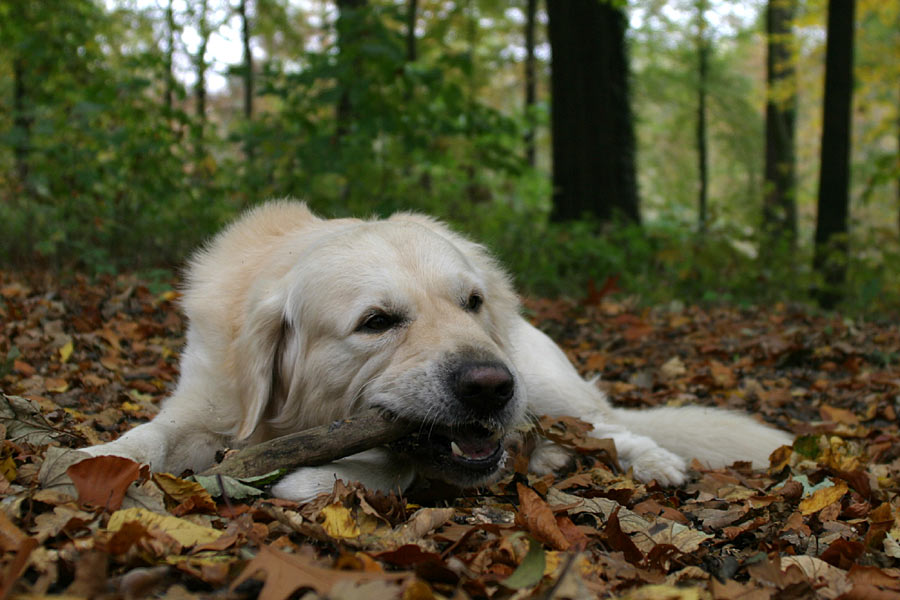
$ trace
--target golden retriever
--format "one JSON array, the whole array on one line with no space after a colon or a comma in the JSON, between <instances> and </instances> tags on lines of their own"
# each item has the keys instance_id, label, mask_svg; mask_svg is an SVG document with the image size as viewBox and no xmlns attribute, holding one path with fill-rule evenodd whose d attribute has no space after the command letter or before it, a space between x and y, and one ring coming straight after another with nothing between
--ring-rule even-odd
<instances>
[{"instance_id":1,"label":"golden retriever","mask_svg":"<svg viewBox=\"0 0 900 600\"><path fill-rule=\"evenodd\" d=\"M641 411L614 409L595 385L582 379L561 351L548 337L523 319L510 280L485 249L430 218L405 212L385 220L319 219L301 202L275 201L253 209L213 239L190 263L183 302L189 325L177 388L153 421L135 428L111 443L86 449L93 455L112 454L130 457L160 471L205 470L221 448L252 444L351 415L368 406L423 424L415 451L399 456L389 448L377 448L322 466L301 468L283 478L272 490L280 498L304 500L331 489L336 478L361 481L374 489L404 489L418 473L467 487L490 481L505 460L504 438L530 415L573 415L594 424L593 435L614 439L621 464L641 480L677 486L686 478L686 460L696 458L712 468L747 459L762 467L773 449L790 442L790 436L739 414L701 407L663 408ZM565 466L570 455L547 441L533 453L529 468L540 474Z\"/></svg>"}]
</instances>

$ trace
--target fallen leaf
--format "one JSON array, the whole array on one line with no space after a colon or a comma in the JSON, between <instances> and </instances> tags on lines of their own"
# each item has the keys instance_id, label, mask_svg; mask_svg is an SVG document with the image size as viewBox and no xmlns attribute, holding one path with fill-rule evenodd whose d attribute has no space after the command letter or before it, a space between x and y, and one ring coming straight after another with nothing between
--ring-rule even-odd
<instances>
[{"instance_id":1,"label":"fallen leaf","mask_svg":"<svg viewBox=\"0 0 900 600\"><path fill-rule=\"evenodd\" d=\"M119 509L130 485L142 476L142 465L132 460L117 456L98 456L88 458L80 461L67 468L66 472L77 490L79 499L82 504L93 507L114 511ZM145 477L147 468L143 467Z\"/></svg>"},{"instance_id":2,"label":"fallen leaf","mask_svg":"<svg viewBox=\"0 0 900 600\"><path fill-rule=\"evenodd\" d=\"M136 522L149 531L161 531L174 539L184 547L188 547L213 542L223 535L223 531L201 526L181 518L158 514L142 508L131 508L117 511L112 514L107 525L107 530L115 532L122 528L126 523Z\"/></svg>"},{"instance_id":3,"label":"fallen leaf","mask_svg":"<svg viewBox=\"0 0 900 600\"><path fill-rule=\"evenodd\" d=\"M327 534L335 539L354 538L360 536L360 528L349 509L338 503L334 503L323 508L320 514L324 519L322 525Z\"/></svg>"},{"instance_id":4,"label":"fallen leaf","mask_svg":"<svg viewBox=\"0 0 900 600\"><path fill-rule=\"evenodd\" d=\"M831 504L838 501L848 492L848 485L841 480L836 483L832 482L833 485L819 489L810 496L799 503L798 507L802 515L807 516L816 513Z\"/></svg>"},{"instance_id":5,"label":"fallen leaf","mask_svg":"<svg viewBox=\"0 0 900 600\"><path fill-rule=\"evenodd\" d=\"M12 523L8 518L3 511L0 511L0 553L13 551L18 549L28 536Z\"/></svg>"},{"instance_id":6,"label":"fallen leaf","mask_svg":"<svg viewBox=\"0 0 900 600\"><path fill-rule=\"evenodd\" d=\"M307 588L311 589L321 596L329 595L333 586L343 579L357 583L369 581L398 581L410 576L403 573L380 573L339 571L323 568L305 556L288 554L264 545L259 548L259 552L247 565L243 571L232 583L230 589L234 590L243 582L259 573L263 574L265 581L263 588L258 596L258 600L285 600L298 590Z\"/></svg>"},{"instance_id":7,"label":"fallen leaf","mask_svg":"<svg viewBox=\"0 0 900 600\"><path fill-rule=\"evenodd\" d=\"M195 481L191 481L179 478L167 473L153 473L153 480L167 496L179 503L192 502L198 509L214 511L216 506L214 500L204 487Z\"/></svg>"},{"instance_id":8,"label":"fallen leaf","mask_svg":"<svg viewBox=\"0 0 900 600\"><path fill-rule=\"evenodd\" d=\"M72 340L70 340L61 347L60 347L58 351L60 356L60 363L66 363L72 355L74 348L74 344Z\"/></svg>"},{"instance_id":9,"label":"fallen leaf","mask_svg":"<svg viewBox=\"0 0 900 600\"><path fill-rule=\"evenodd\" d=\"M548 504L535 492L521 483L517 483L517 489L519 500L519 509L516 514L516 522L530 532L534 537L555 550L567 550L571 545L557 525L554 515Z\"/></svg>"},{"instance_id":10,"label":"fallen leaf","mask_svg":"<svg viewBox=\"0 0 900 600\"><path fill-rule=\"evenodd\" d=\"M673 379L684 375L688 372L680 357L674 356L663 364L660 369L662 373L666 378Z\"/></svg>"},{"instance_id":11,"label":"fallen leaf","mask_svg":"<svg viewBox=\"0 0 900 600\"><path fill-rule=\"evenodd\" d=\"M518 589L531 587L540 582L544 575L546 561L545 556L545 552L541 543L532 538L528 538L529 550L516 569L512 574L501 582L505 587L513 589Z\"/></svg>"}]
</instances>

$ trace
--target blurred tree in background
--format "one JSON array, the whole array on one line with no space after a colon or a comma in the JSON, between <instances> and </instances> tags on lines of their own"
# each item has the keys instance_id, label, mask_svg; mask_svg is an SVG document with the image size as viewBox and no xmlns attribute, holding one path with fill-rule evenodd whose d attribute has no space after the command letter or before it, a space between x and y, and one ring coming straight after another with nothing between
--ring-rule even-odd
<instances>
[{"instance_id":1,"label":"blurred tree in background","mask_svg":"<svg viewBox=\"0 0 900 600\"><path fill-rule=\"evenodd\" d=\"M245 207L271 197L298 196L325 216L385 214L398 209L432 212L486 242L506 262L526 292L584 294L590 283L618 278L619 286L649 302L698 299L755 302L808 299L827 282L847 309L890 310L900 304L900 84L900 2L857 0L850 81L840 85L854 95L847 147L846 226L827 250L845 269L844 279L813 268L817 218L841 216L819 204L819 174L834 174L831 166L819 169L822 138L827 0L66 0L0 0L0 260L10 267L80 268L95 272L177 266L190 250Z\"/></svg>"}]
</instances>

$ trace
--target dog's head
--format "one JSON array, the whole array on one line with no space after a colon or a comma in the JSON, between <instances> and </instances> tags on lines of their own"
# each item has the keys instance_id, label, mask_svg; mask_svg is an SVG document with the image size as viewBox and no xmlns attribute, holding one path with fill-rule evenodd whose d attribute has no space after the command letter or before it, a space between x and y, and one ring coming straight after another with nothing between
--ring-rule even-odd
<instances>
[{"instance_id":1,"label":"dog's head","mask_svg":"<svg viewBox=\"0 0 900 600\"><path fill-rule=\"evenodd\" d=\"M254 372L244 379L262 378L246 409L240 435L247 437L259 424L275 436L353 414L365 407L378 407L400 418L420 424L419 433L399 444L424 474L469 486L488 480L498 469L504 456L502 441L509 428L522 417L525 403L523 387L508 354L506 333L517 316L518 304L507 278L482 248L429 219L413 215L401 215L385 221L360 222L323 234L300 252L286 276L270 285L255 304L241 337L257 347L268 345L271 362L268 369L259 357L249 361Z\"/></svg>"}]
</instances>

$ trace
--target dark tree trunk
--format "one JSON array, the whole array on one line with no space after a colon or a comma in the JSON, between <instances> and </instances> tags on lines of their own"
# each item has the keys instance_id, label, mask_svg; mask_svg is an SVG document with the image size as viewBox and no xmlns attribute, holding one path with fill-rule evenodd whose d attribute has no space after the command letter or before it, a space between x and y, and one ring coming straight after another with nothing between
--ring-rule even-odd
<instances>
[{"instance_id":1,"label":"dark tree trunk","mask_svg":"<svg viewBox=\"0 0 900 600\"><path fill-rule=\"evenodd\" d=\"M166 10L166 31L165 76L165 81L164 102L167 115L171 115L174 108L175 76L173 70L173 63L175 40L175 31L176 27L174 13L174 0L169 0Z\"/></svg>"},{"instance_id":2,"label":"dark tree trunk","mask_svg":"<svg viewBox=\"0 0 900 600\"><path fill-rule=\"evenodd\" d=\"M417 41L415 32L418 12L418 0L408 0L407 10L406 53L406 58L408 62L414 62L417 58Z\"/></svg>"},{"instance_id":3,"label":"dark tree trunk","mask_svg":"<svg viewBox=\"0 0 900 600\"><path fill-rule=\"evenodd\" d=\"M31 139L32 118L28 106L28 92L25 80L26 70L24 59L17 55L12 61L13 73L13 122L16 133L13 150L16 176L20 184L27 192L30 188L29 181L29 159Z\"/></svg>"},{"instance_id":4,"label":"dark tree trunk","mask_svg":"<svg viewBox=\"0 0 900 600\"><path fill-rule=\"evenodd\" d=\"M208 22L208 5L207 0L201 0L200 5L199 20L198 27L201 40L195 59L195 65L197 80L195 88L196 113L202 127L206 121L206 107L207 93L205 77L208 66L205 57L210 34L210 30Z\"/></svg>"},{"instance_id":5,"label":"dark tree trunk","mask_svg":"<svg viewBox=\"0 0 900 600\"><path fill-rule=\"evenodd\" d=\"M553 56L552 60L553 206L552 218L557 221L574 220L589 215L606 222L616 216L637 222L639 217L635 170L635 143L628 91L628 68L625 39L627 22L624 13L610 3L596 0L548 0L549 35Z\"/></svg>"},{"instance_id":6,"label":"dark tree trunk","mask_svg":"<svg viewBox=\"0 0 900 600\"><path fill-rule=\"evenodd\" d=\"M828 9L825 75L825 88L819 183L818 209L816 225L814 267L823 277L823 287L817 290L817 297L822 307L833 308L843 296L846 277L848 245L847 240L848 229L851 127L855 10L855 0L829 0Z\"/></svg>"},{"instance_id":7,"label":"dark tree trunk","mask_svg":"<svg viewBox=\"0 0 900 600\"><path fill-rule=\"evenodd\" d=\"M696 5L698 22L697 41L698 63L698 97L696 131L698 170L698 228L701 233L706 233L708 219L708 157L707 134L707 102L708 66L710 49L706 31L707 27L705 18L706 0L698 0Z\"/></svg>"},{"instance_id":8,"label":"dark tree trunk","mask_svg":"<svg viewBox=\"0 0 900 600\"><path fill-rule=\"evenodd\" d=\"M526 20L524 33L526 54L525 61L525 112L528 125L525 136L526 158L529 165L534 168L536 161L535 130L533 112L536 101L536 72L535 39L537 0L526 0Z\"/></svg>"},{"instance_id":9,"label":"dark tree trunk","mask_svg":"<svg viewBox=\"0 0 900 600\"><path fill-rule=\"evenodd\" d=\"M243 53L243 63L244 101L243 105L245 118L249 121L253 117L254 81L253 60L250 42L251 38L251 27L247 12L247 0L240 0L238 7L238 12L241 22L241 26Z\"/></svg>"},{"instance_id":10,"label":"dark tree trunk","mask_svg":"<svg viewBox=\"0 0 900 600\"><path fill-rule=\"evenodd\" d=\"M763 226L774 246L786 243L793 247L796 240L797 224L795 189L795 132L796 86L793 51L792 24L795 0L769 0L766 17L767 31L767 93L766 116L765 186Z\"/></svg>"},{"instance_id":11,"label":"dark tree trunk","mask_svg":"<svg viewBox=\"0 0 900 600\"><path fill-rule=\"evenodd\" d=\"M253 119L254 105L254 66L250 42L251 38L251 25L247 8L248 0L240 0L237 11L241 22L241 33L243 52L243 110L245 119L248 123ZM245 140L244 151L248 164L252 164L255 153L254 145L251 132L248 132L248 136Z\"/></svg>"},{"instance_id":12,"label":"dark tree trunk","mask_svg":"<svg viewBox=\"0 0 900 600\"><path fill-rule=\"evenodd\" d=\"M353 55L350 59L350 72L356 72L359 68L358 59L355 51L350 49L353 44L359 42L350 30L352 20L356 17L359 10L366 6L366 0L337 0L338 13L337 26L337 39L338 49L341 54L349 53ZM337 139L344 137L349 130L353 117L354 110L348 88L351 82L346 80L338 83L342 88L336 109L337 127Z\"/></svg>"}]
</instances>

